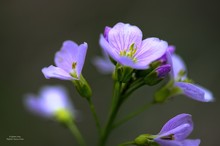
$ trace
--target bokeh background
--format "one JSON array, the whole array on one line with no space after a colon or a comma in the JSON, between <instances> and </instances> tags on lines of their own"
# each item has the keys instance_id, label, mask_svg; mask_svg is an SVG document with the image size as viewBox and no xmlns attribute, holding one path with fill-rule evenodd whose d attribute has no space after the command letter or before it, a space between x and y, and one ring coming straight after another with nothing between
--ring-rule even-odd
<instances>
[{"instance_id":1,"label":"bokeh background","mask_svg":"<svg viewBox=\"0 0 220 146\"><path fill-rule=\"evenodd\" d=\"M81 115L78 124L90 146L95 146L97 141L97 132L94 127L94 123L86 102L76 92L71 82L56 80L57 79L46 80L41 73L41 68L53 64L54 53L59 50L63 41L69 39L73 40L79 43L86 41L89 45L88 53L83 71L84 75L92 86L94 94L93 98L102 122L104 123L110 102L112 87L111 75L101 75L94 67L91 60L96 56L101 54L101 50L98 43L100 33L102 33L105 26L112 26L118 22L124 22L139 26L143 32L144 38L155 36L167 41L177 47L177 53L183 57L188 67L189 75L196 82L212 90L216 98L216 102L212 103L202 103L191 100L183 96L179 96L170 102L165 104L153 107L114 131L109 140L109 145L113 146L130 139L131 140L141 133L151 133L156 134L167 120L180 113L189 113L193 115L193 119L195 124L195 128L190 138L201 138L202 141L201 146L214 146L219 145L220 117L220 104L219 99L220 93L219 86L220 80L219 76L220 72L219 64L220 46L219 28L220 24L220 16L219 1L215 0L141 0L134 1L126 0L114 0L110 1L100 0L64 0L60 1L56 0L0 0L0 47L1 51L0 82L0 146L44 146L77 145L68 130L55 123L33 115L26 110L23 105L23 98L25 94L30 92L37 93L41 86L46 85L64 85L68 90L75 107L79 110ZM152 98L153 93L160 85L149 89L147 87L139 89L122 108L120 114L120 116L135 109ZM20 136L25 139L22 141L8 141L5 139L12 135Z\"/></svg>"}]
</instances>

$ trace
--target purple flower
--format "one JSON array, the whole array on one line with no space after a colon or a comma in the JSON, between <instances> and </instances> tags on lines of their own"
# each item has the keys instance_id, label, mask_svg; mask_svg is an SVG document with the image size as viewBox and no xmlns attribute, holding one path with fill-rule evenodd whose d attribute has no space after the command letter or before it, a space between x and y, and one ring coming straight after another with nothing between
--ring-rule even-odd
<instances>
[{"instance_id":1,"label":"purple flower","mask_svg":"<svg viewBox=\"0 0 220 146\"><path fill-rule=\"evenodd\" d=\"M44 86L40 91L39 95L30 94L26 95L24 102L27 109L36 114L49 118L55 116L56 113L62 110L64 110L72 114L72 115L74 114L74 110L72 104L70 103L68 95L66 91L63 87L59 86Z\"/></svg>"},{"instance_id":2,"label":"purple flower","mask_svg":"<svg viewBox=\"0 0 220 146\"><path fill-rule=\"evenodd\" d=\"M109 74L113 72L115 67L109 58L107 53L103 50L102 53L103 51L102 55L103 53L103 57L95 57L93 61L94 64L99 71L100 72L104 74Z\"/></svg>"},{"instance_id":3,"label":"purple flower","mask_svg":"<svg viewBox=\"0 0 220 146\"><path fill-rule=\"evenodd\" d=\"M157 38L148 38L144 40L142 40L142 33L140 29L136 26L133 26L129 24L119 23L117 23L113 28L107 27L105 28L104 35L105 36L101 35L100 40L100 44L101 46L109 55L112 58L122 65L132 67L130 68L139 69L146 69L151 62L156 60L162 56L165 53L168 46L167 42L160 40Z\"/></svg>"},{"instance_id":4,"label":"purple flower","mask_svg":"<svg viewBox=\"0 0 220 146\"><path fill-rule=\"evenodd\" d=\"M57 67L56 67L52 65L48 67L43 68L42 71L45 77L45 78L49 79L50 78L57 78L63 80L75 80L80 78L81 72L83 67L87 49L87 43L84 43L78 46L75 42L71 41L65 41L62 46L61 50L56 53L55 58L54 60Z\"/></svg>"},{"instance_id":5,"label":"purple flower","mask_svg":"<svg viewBox=\"0 0 220 146\"><path fill-rule=\"evenodd\" d=\"M214 98L211 92L203 87L200 86L192 83L190 81L187 77L185 64L184 63L180 56L176 55L177 54L172 54L171 56L170 63L172 66L171 79L172 77L175 82L174 85L178 87L183 91L181 92L190 98L191 98L198 101L205 102L209 102L214 101Z\"/></svg>"},{"instance_id":6,"label":"purple flower","mask_svg":"<svg viewBox=\"0 0 220 146\"><path fill-rule=\"evenodd\" d=\"M168 121L163 127L160 132L154 140L157 143L161 145L159 146L199 146L200 142L200 140L199 139L193 140L189 139L185 139L189 136L193 129L193 122L190 114L180 114L176 116Z\"/></svg>"}]
</instances>

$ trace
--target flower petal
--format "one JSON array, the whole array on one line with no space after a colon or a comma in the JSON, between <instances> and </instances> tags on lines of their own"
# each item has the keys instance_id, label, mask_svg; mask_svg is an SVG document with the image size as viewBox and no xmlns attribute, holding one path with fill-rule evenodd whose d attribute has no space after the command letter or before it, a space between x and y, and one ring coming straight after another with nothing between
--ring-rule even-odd
<instances>
[{"instance_id":1,"label":"flower petal","mask_svg":"<svg viewBox=\"0 0 220 146\"><path fill-rule=\"evenodd\" d=\"M201 142L200 139L190 140L192 139L189 139L185 140L181 142L183 146L199 146L200 142Z\"/></svg>"},{"instance_id":2,"label":"flower petal","mask_svg":"<svg viewBox=\"0 0 220 146\"><path fill-rule=\"evenodd\" d=\"M87 43L83 42L85 43L81 44L78 48L78 51L76 63L77 63L76 67L76 71L78 78L80 76L82 69L83 68L85 59L88 46Z\"/></svg>"},{"instance_id":3,"label":"flower petal","mask_svg":"<svg viewBox=\"0 0 220 146\"><path fill-rule=\"evenodd\" d=\"M171 76L175 79L178 79L178 75L181 70L186 71L187 71L185 64L181 57L175 54L173 54L171 55L172 63L173 75ZM182 79L183 79L187 76L185 74Z\"/></svg>"},{"instance_id":4,"label":"flower petal","mask_svg":"<svg viewBox=\"0 0 220 146\"><path fill-rule=\"evenodd\" d=\"M111 47L102 34L101 36L100 34L100 42L99 40L100 46L105 50L103 51L107 52L107 54L115 60L118 61L120 57L120 55L119 57L120 52L117 52L117 50Z\"/></svg>"},{"instance_id":5,"label":"flower petal","mask_svg":"<svg viewBox=\"0 0 220 146\"><path fill-rule=\"evenodd\" d=\"M177 82L176 81L175 86L177 86L182 89L183 93L184 94L190 98L191 98L198 101L205 102L209 102L214 101L214 98L211 92L208 90L198 85L193 84L184 82Z\"/></svg>"},{"instance_id":6,"label":"flower petal","mask_svg":"<svg viewBox=\"0 0 220 146\"><path fill-rule=\"evenodd\" d=\"M118 23L109 31L108 36L108 41L111 47L115 49L119 52L123 50L126 50L130 48L130 45L134 43L137 48L139 48L141 46L142 40L142 33L140 29L136 26L133 26L129 24L119 23Z\"/></svg>"},{"instance_id":7,"label":"flower petal","mask_svg":"<svg viewBox=\"0 0 220 146\"><path fill-rule=\"evenodd\" d=\"M155 139L155 143L156 141L159 145L160 143L160 146L199 146L200 142L200 140L199 139L193 140L188 139L190 140L186 139L188 140L179 141L173 140L169 140Z\"/></svg>"},{"instance_id":8,"label":"flower petal","mask_svg":"<svg viewBox=\"0 0 220 146\"><path fill-rule=\"evenodd\" d=\"M175 140L182 140L184 139L192 132L193 128L193 124L192 120L191 115L187 114L180 114L171 119L164 125L159 134L160 135L159 137L167 136L171 134L175 134L174 135Z\"/></svg>"},{"instance_id":9,"label":"flower petal","mask_svg":"<svg viewBox=\"0 0 220 146\"><path fill-rule=\"evenodd\" d=\"M148 38L144 40L143 40L141 48L137 50L136 55L135 53L135 58L136 58L138 62L136 62L142 66L148 66L151 62L156 60L157 59L158 59L164 55L166 51L168 46L167 42L163 41L164 40L160 40L157 38Z\"/></svg>"},{"instance_id":10,"label":"flower petal","mask_svg":"<svg viewBox=\"0 0 220 146\"><path fill-rule=\"evenodd\" d=\"M42 72L44 75L46 79L55 78L63 80L71 80L76 79L71 76L70 75L69 73L58 67L56 67L52 65L51 66L43 68L42 71Z\"/></svg>"},{"instance_id":11,"label":"flower petal","mask_svg":"<svg viewBox=\"0 0 220 146\"><path fill-rule=\"evenodd\" d=\"M180 141L172 140L163 140L158 138L158 139L153 140L161 146L184 146L186 145L182 145Z\"/></svg>"},{"instance_id":12,"label":"flower petal","mask_svg":"<svg viewBox=\"0 0 220 146\"><path fill-rule=\"evenodd\" d=\"M67 72L71 72L72 68L72 63L75 62L76 62L78 53L78 46L75 42L68 40L69 41L65 41L62 46L61 50L59 51L55 54L55 58L54 61L57 67L61 68Z\"/></svg>"},{"instance_id":13,"label":"flower petal","mask_svg":"<svg viewBox=\"0 0 220 146\"><path fill-rule=\"evenodd\" d=\"M104 32L104 37L108 42L108 35L109 31L113 28L107 26L106 25Z\"/></svg>"},{"instance_id":14,"label":"flower petal","mask_svg":"<svg viewBox=\"0 0 220 146\"><path fill-rule=\"evenodd\" d=\"M108 74L113 72L115 67L109 59L101 58L102 57L97 57L95 58L94 58L93 62L96 67L99 71L100 72L104 74Z\"/></svg>"}]
</instances>

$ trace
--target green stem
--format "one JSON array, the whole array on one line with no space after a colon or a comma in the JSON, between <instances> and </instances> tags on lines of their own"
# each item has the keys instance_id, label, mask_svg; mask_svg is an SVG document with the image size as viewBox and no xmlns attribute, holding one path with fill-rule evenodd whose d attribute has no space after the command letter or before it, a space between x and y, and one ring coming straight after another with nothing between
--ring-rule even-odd
<instances>
[{"instance_id":1,"label":"green stem","mask_svg":"<svg viewBox=\"0 0 220 146\"><path fill-rule=\"evenodd\" d=\"M138 80L134 82L130 85L130 89L129 87L128 90L123 94L123 98L124 100L129 96L137 89L146 84L141 80Z\"/></svg>"},{"instance_id":2,"label":"green stem","mask_svg":"<svg viewBox=\"0 0 220 146\"><path fill-rule=\"evenodd\" d=\"M136 143L133 141L129 141L118 145L119 146L125 146L130 145L134 145Z\"/></svg>"},{"instance_id":3,"label":"green stem","mask_svg":"<svg viewBox=\"0 0 220 146\"><path fill-rule=\"evenodd\" d=\"M112 125L116 117L122 102L120 98L121 93L121 89L122 83L117 81L116 80L114 87L114 88L113 105L112 105L109 116L107 122L107 123L102 134L99 145L102 146L104 146L106 144L108 137L112 130Z\"/></svg>"},{"instance_id":4,"label":"green stem","mask_svg":"<svg viewBox=\"0 0 220 146\"><path fill-rule=\"evenodd\" d=\"M89 104L90 109L92 113L93 117L95 120L96 126L98 130L100 137L101 135L101 128L98 116L97 115L94 105L91 99L92 98L87 98L87 100Z\"/></svg>"},{"instance_id":5,"label":"green stem","mask_svg":"<svg viewBox=\"0 0 220 146\"><path fill-rule=\"evenodd\" d=\"M80 146L86 146L86 144L79 130L74 122L69 122L68 121L67 126L73 135L76 139Z\"/></svg>"},{"instance_id":6,"label":"green stem","mask_svg":"<svg viewBox=\"0 0 220 146\"><path fill-rule=\"evenodd\" d=\"M116 128L125 123L136 116L143 112L147 109L151 107L154 103L152 102L150 103L148 103L136 110L137 111L132 112L121 120L116 123L112 126L112 128Z\"/></svg>"}]
</instances>

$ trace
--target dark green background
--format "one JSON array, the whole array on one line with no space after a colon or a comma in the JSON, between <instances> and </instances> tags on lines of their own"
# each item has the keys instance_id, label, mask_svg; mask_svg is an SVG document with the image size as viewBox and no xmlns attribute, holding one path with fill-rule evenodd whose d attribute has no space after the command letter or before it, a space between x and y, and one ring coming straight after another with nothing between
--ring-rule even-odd
<instances>
[{"instance_id":1,"label":"dark green background","mask_svg":"<svg viewBox=\"0 0 220 146\"><path fill-rule=\"evenodd\" d=\"M220 81L219 77L220 71L219 65L220 45L219 37L220 15L219 2L216 0L146 0L114 0L110 1L98 0L59 0L6 0L0 2L0 47L1 51L0 82L0 145L3 146L70 146L77 145L75 141L71 136L69 131L52 122L33 115L25 110L22 102L24 94L31 92L37 93L41 86L51 84L61 84L67 87L76 108L80 111L81 115L78 125L87 139L90 146L95 146L97 136L92 118L86 102L77 94L70 82L53 79L46 81L41 72L41 68L53 64L54 53L59 50L63 41L69 39L76 41L78 43L87 42L89 47L83 73L92 86L94 94L93 100L97 106L98 113L103 123L104 122L110 101L112 86L111 76L105 76L98 73L90 61L97 55L101 55L100 48L98 42L99 36L106 25L112 26L118 22L124 22L139 26L143 32L144 38L154 36L165 40L177 46L177 53L183 57L188 67L189 75L196 82L212 90L216 98L216 103L202 103L191 100L183 96L176 97L172 102L152 108L113 132L109 141L109 146L113 146L119 143L127 140L131 140L138 135L144 133L151 133L156 134L167 120L176 115L183 112L192 114L195 125L194 130L190 138L201 138L202 141L201 146L217 146L219 143L220 106L218 98L220 96L219 85ZM122 108L120 115L133 110L151 99L152 93L158 86L151 89L146 87L138 90ZM11 135L20 135L25 141L6 141L6 138Z\"/></svg>"}]
</instances>

